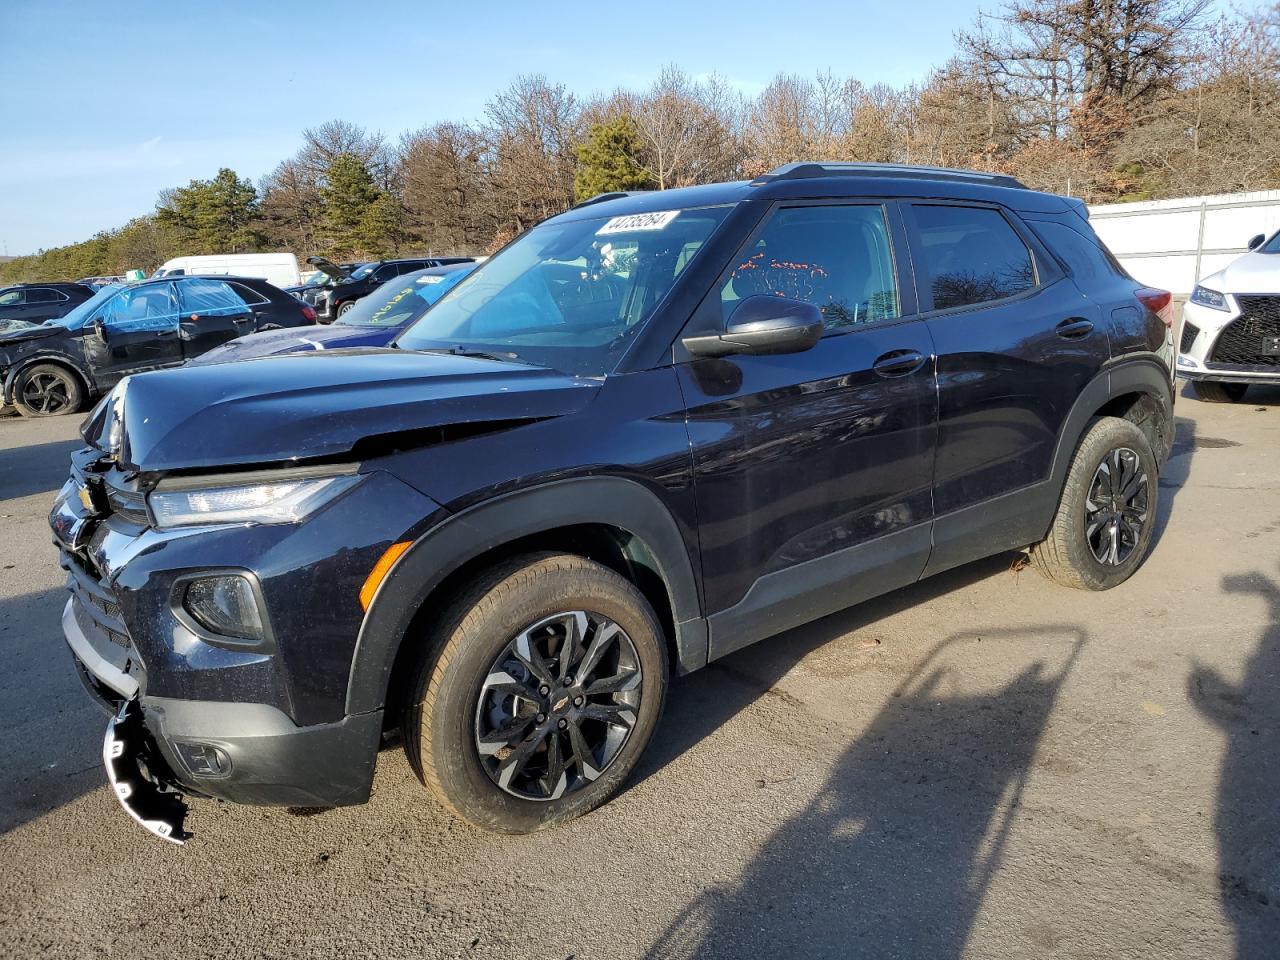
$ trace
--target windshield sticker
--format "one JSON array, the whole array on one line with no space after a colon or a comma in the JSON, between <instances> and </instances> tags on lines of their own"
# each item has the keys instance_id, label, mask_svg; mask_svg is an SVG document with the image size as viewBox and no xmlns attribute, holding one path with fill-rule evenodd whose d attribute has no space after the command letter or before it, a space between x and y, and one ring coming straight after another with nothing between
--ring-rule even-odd
<instances>
[{"instance_id":1,"label":"windshield sticker","mask_svg":"<svg viewBox=\"0 0 1280 960\"><path fill-rule=\"evenodd\" d=\"M611 218L596 232L596 236L629 232L662 230L677 217L680 211L676 210L619 216Z\"/></svg>"},{"instance_id":2,"label":"windshield sticker","mask_svg":"<svg viewBox=\"0 0 1280 960\"><path fill-rule=\"evenodd\" d=\"M418 278L417 283L422 284L437 284L442 282L446 278L441 275L427 275Z\"/></svg>"}]
</instances>

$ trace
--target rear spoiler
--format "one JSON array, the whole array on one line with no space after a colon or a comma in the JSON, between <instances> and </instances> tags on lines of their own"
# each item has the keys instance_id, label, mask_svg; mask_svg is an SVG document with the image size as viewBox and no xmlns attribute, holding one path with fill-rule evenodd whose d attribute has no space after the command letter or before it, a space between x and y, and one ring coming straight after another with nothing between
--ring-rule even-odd
<instances>
[{"instance_id":1,"label":"rear spoiler","mask_svg":"<svg viewBox=\"0 0 1280 960\"><path fill-rule=\"evenodd\" d=\"M1089 218L1088 208L1084 201L1078 198L1072 197L1063 197L1070 209L1087 222Z\"/></svg>"}]
</instances>

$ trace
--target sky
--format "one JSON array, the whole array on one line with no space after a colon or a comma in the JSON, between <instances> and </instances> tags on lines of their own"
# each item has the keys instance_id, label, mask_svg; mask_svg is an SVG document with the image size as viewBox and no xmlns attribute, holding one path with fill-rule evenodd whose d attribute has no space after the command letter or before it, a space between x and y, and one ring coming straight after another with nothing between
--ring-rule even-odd
<instances>
[{"instance_id":1,"label":"sky","mask_svg":"<svg viewBox=\"0 0 1280 960\"><path fill-rule=\"evenodd\" d=\"M520 74L541 73L579 95L647 87L668 63L694 76L717 73L750 97L780 71L811 76L821 70L896 85L922 79L954 53L954 32L973 22L978 0L808 1L802 4L650 0L647 4L521 3L346 2L339 4L285 0L131 3L0 0L0 254L17 255L81 240L152 210L159 190L211 177L224 165L256 181L299 148L301 130L339 117L394 137L436 121L479 119L489 98Z\"/></svg>"}]
</instances>

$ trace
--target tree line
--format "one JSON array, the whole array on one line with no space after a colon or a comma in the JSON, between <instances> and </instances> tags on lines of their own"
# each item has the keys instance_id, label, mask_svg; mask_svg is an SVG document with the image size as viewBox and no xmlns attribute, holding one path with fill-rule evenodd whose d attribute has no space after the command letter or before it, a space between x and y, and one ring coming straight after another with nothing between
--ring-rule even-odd
<instances>
[{"instance_id":1,"label":"tree line","mask_svg":"<svg viewBox=\"0 0 1280 960\"><path fill-rule=\"evenodd\" d=\"M920 83L894 88L824 71L811 78L780 73L759 95L747 98L718 76L699 80L669 65L649 88L583 98L543 76L522 76L491 99L478 122L439 122L393 140L340 119L303 131L301 148L255 185L230 169L161 193L154 212L77 243L0 264L0 280L61 279L153 268L168 258L185 254L286 250L350 261L414 254L489 253L533 224L601 191L667 188L757 176L787 161L810 159L933 164L1013 173L1030 187L1079 196L1092 203L1280 188L1280 3L1212 17L1208 0L1010 0L957 35L955 56Z\"/></svg>"}]
</instances>

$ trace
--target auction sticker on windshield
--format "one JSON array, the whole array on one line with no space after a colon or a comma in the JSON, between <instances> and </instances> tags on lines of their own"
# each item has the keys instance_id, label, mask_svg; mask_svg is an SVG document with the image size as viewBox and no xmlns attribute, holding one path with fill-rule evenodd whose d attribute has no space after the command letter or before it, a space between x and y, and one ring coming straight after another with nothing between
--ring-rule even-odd
<instances>
[{"instance_id":1,"label":"auction sticker on windshield","mask_svg":"<svg viewBox=\"0 0 1280 960\"><path fill-rule=\"evenodd\" d=\"M679 210L619 216L612 218L596 231L596 235L603 235L628 232L662 230L679 215Z\"/></svg>"}]
</instances>

